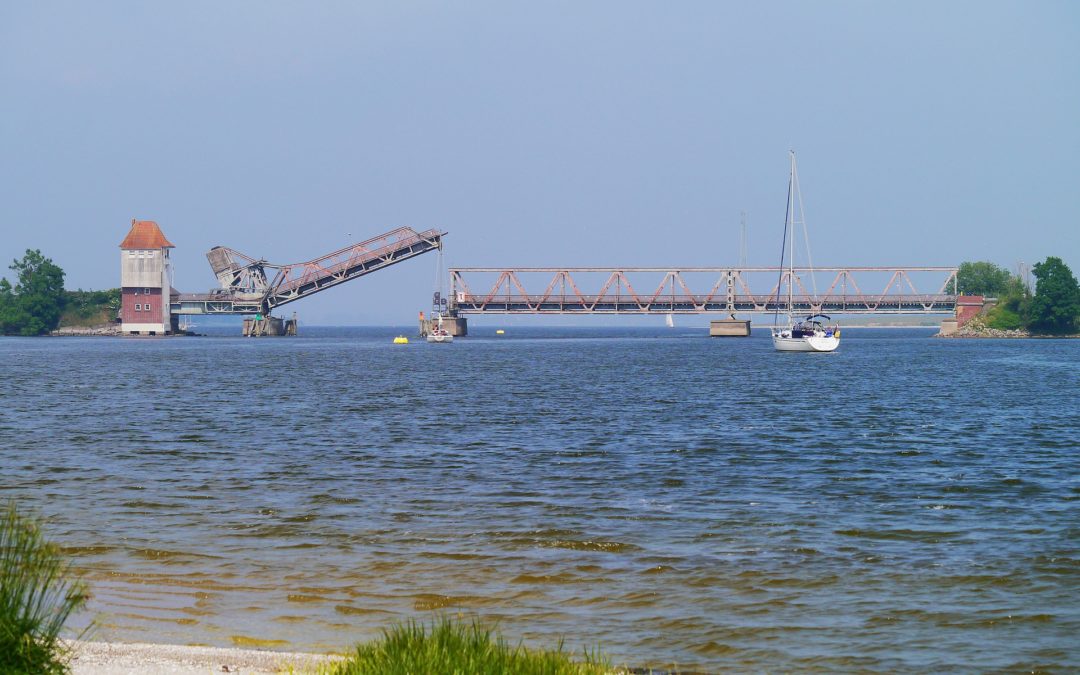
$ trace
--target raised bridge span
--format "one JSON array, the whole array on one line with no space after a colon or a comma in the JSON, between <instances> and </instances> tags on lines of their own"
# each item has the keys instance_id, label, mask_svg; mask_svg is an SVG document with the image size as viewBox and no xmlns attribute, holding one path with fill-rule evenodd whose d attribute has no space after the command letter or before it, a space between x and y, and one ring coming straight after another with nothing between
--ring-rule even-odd
<instances>
[{"instance_id":1,"label":"raised bridge span","mask_svg":"<svg viewBox=\"0 0 1080 675\"><path fill-rule=\"evenodd\" d=\"M402 227L309 261L286 264L276 264L249 256L227 247L216 246L207 253L207 259L221 287L205 293L176 294L171 302L171 313L176 315L235 314L249 315L258 314L269 315L275 308L439 248L446 233L432 229L420 232L407 227Z\"/></svg>"},{"instance_id":2,"label":"raised bridge span","mask_svg":"<svg viewBox=\"0 0 1080 675\"><path fill-rule=\"evenodd\" d=\"M789 281L792 306L796 313L893 314L953 314L957 308L956 267L835 267L782 269L771 267L662 268L451 268L451 292L446 306L452 317L473 314L636 314L770 313L787 310Z\"/></svg>"}]
</instances>

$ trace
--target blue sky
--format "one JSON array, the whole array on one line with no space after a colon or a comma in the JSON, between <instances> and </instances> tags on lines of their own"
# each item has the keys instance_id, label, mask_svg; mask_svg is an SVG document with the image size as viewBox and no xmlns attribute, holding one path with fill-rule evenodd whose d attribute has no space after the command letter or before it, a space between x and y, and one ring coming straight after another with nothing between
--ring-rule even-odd
<instances>
[{"instance_id":1,"label":"blue sky","mask_svg":"<svg viewBox=\"0 0 1080 675\"><path fill-rule=\"evenodd\" d=\"M118 246L132 218L157 220L175 245L176 286L184 291L208 290L215 282L203 254L218 243L281 263L306 260L401 225L445 228L449 266L714 266L737 262L740 211L750 212L750 264L775 265L783 223L788 148L796 149L815 262L822 265L951 265L984 258L1008 267L1058 254L1080 273L1080 5L1069 2L548 2L287 3L259 2L8 2L0 6L0 261L37 247L67 270L69 288L113 288L119 283ZM308 323L405 324L428 305L436 260L428 255L292 305Z\"/></svg>"}]
</instances>

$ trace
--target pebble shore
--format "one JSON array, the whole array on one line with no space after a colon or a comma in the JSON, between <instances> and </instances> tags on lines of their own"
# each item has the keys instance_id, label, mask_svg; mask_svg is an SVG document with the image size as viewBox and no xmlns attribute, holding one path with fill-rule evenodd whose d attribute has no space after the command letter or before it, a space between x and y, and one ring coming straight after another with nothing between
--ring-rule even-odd
<instances>
[{"instance_id":1,"label":"pebble shore","mask_svg":"<svg viewBox=\"0 0 1080 675\"><path fill-rule=\"evenodd\" d=\"M62 327L50 332L49 335L54 336L116 336L121 334L119 327L115 325L105 325L107 326L85 327Z\"/></svg>"},{"instance_id":2,"label":"pebble shore","mask_svg":"<svg viewBox=\"0 0 1080 675\"><path fill-rule=\"evenodd\" d=\"M1004 330L991 328L981 325L969 324L958 329L955 333L948 335L937 334L935 337L955 338L1029 338L1033 336L1027 331L1022 329Z\"/></svg>"},{"instance_id":3,"label":"pebble shore","mask_svg":"<svg viewBox=\"0 0 1080 675\"><path fill-rule=\"evenodd\" d=\"M253 650L138 643L115 643L80 641L72 643L71 675L206 675L210 673L230 673L265 674L287 672L314 672L317 667L341 657L313 654L276 652Z\"/></svg>"}]
</instances>

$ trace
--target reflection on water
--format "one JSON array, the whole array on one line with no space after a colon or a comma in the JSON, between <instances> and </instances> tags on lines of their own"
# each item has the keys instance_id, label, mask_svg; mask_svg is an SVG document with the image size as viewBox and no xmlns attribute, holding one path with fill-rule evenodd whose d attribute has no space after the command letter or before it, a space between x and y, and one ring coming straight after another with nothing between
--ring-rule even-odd
<instances>
[{"instance_id":1,"label":"reflection on water","mask_svg":"<svg viewBox=\"0 0 1080 675\"><path fill-rule=\"evenodd\" d=\"M90 576L100 639L339 651L399 618L461 613L498 621L507 636L550 645L563 635L572 649L599 644L618 661L714 669L1073 669L1079 667L1080 585L1078 446L1079 341L938 341L922 330L852 330L833 354L776 354L763 334L744 340L712 340L686 331L518 329L508 336L480 335L447 346L389 344L399 330L311 330L297 339L6 339L0 342L0 498L13 497L47 515L50 531Z\"/></svg>"}]
</instances>

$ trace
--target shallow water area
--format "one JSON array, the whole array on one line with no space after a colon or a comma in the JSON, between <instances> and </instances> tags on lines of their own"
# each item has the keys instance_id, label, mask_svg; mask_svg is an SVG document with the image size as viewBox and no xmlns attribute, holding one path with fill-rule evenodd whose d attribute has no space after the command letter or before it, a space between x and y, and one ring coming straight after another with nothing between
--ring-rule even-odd
<instances>
[{"instance_id":1,"label":"shallow water area","mask_svg":"<svg viewBox=\"0 0 1080 675\"><path fill-rule=\"evenodd\" d=\"M228 336L173 339L0 339L0 497L37 510L92 583L95 639L339 651L394 621L443 613L497 620L506 636L550 647L563 635L568 649L599 646L617 662L714 670L1074 670L1080 668L1080 471L1080 340L935 340L927 329L845 329L841 349L829 354L775 353L765 331L746 339L709 339L704 328L513 328L504 335L479 325L452 345L391 344L404 329L303 328L301 337L250 339Z\"/></svg>"}]
</instances>

